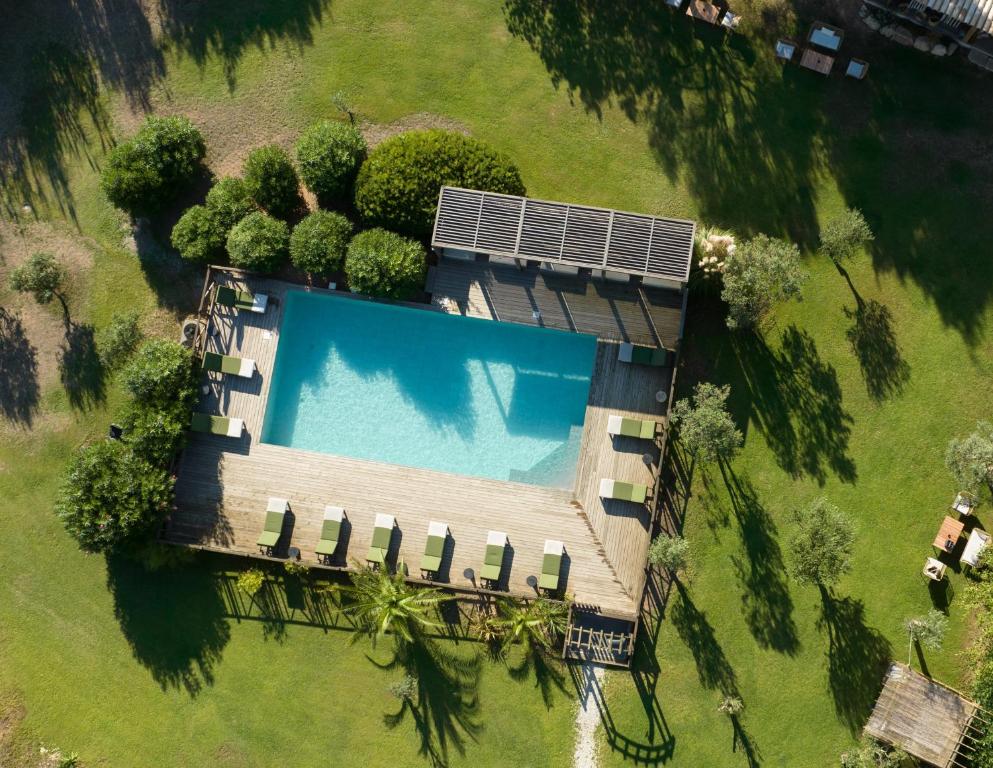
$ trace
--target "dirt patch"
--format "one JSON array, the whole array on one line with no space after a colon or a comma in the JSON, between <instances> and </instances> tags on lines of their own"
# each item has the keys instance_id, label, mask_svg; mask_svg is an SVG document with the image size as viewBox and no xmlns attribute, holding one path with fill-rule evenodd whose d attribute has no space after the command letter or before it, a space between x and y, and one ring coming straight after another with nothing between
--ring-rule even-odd
<instances>
[{"instance_id":1,"label":"dirt patch","mask_svg":"<svg viewBox=\"0 0 993 768\"><path fill-rule=\"evenodd\" d=\"M456 132L466 135L470 134L469 129L459 121L446 117L429 113L415 113L388 124L360 121L358 126L370 148L374 147L389 137L403 132L415 130L437 129Z\"/></svg>"}]
</instances>

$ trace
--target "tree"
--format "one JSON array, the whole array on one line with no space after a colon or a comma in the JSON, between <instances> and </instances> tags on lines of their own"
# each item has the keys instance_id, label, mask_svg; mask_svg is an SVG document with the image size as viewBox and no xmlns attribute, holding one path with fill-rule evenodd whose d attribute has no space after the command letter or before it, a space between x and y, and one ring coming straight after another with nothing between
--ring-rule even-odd
<instances>
[{"instance_id":1,"label":"tree","mask_svg":"<svg viewBox=\"0 0 993 768\"><path fill-rule=\"evenodd\" d=\"M284 218L294 212L300 206L299 179L288 154L278 145L268 145L256 149L249 153L244 166L244 182L249 193L255 202L273 216Z\"/></svg>"},{"instance_id":2,"label":"tree","mask_svg":"<svg viewBox=\"0 0 993 768\"><path fill-rule=\"evenodd\" d=\"M799 295L805 276L801 268L799 251L795 244L763 235L759 235L740 245L727 258L724 266L722 299L730 306L726 324L731 330L756 326L775 303Z\"/></svg>"},{"instance_id":3,"label":"tree","mask_svg":"<svg viewBox=\"0 0 993 768\"><path fill-rule=\"evenodd\" d=\"M820 236L820 253L838 264L850 257L860 248L871 242L874 238L872 231L860 210L853 208L849 208L841 215L831 220L822 228Z\"/></svg>"},{"instance_id":4,"label":"tree","mask_svg":"<svg viewBox=\"0 0 993 768\"><path fill-rule=\"evenodd\" d=\"M368 146L360 132L354 125L337 121L324 120L309 127L301 136L296 145L297 160L303 182L321 201L340 199L348 195Z\"/></svg>"},{"instance_id":5,"label":"tree","mask_svg":"<svg viewBox=\"0 0 993 768\"><path fill-rule=\"evenodd\" d=\"M206 209L213 215L218 226L223 230L225 237L235 225L250 213L258 209L243 179L232 177L224 177L215 183L207 193L205 203Z\"/></svg>"},{"instance_id":6,"label":"tree","mask_svg":"<svg viewBox=\"0 0 993 768\"><path fill-rule=\"evenodd\" d=\"M355 206L365 224L425 238L431 232L441 186L450 185L509 194L524 195L525 189L518 170L507 157L481 142L458 133L435 130L403 132L384 141L373 150L362 165L355 186Z\"/></svg>"},{"instance_id":7,"label":"tree","mask_svg":"<svg viewBox=\"0 0 993 768\"><path fill-rule=\"evenodd\" d=\"M161 521L172 502L173 482L165 470L153 466L137 456L121 441L106 440L84 447L76 452L70 461L67 477L59 493L55 511L65 527L85 551L112 551L152 531Z\"/></svg>"},{"instance_id":8,"label":"tree","mask_svg":"<svg viewBox=\"0 0 993 768\"><path fill-rule=\"evenodd\" d=\"M157 212L201 172L206 145L201 133L187 118L178 116L160 117L150 116L134 136L111 150L101 174L101 187L112 204L133 215L143 215Z\"/></svg>"},{"instance_id":9,"label":"tree","mask_svg":"<svg viewBox=\"0 0 993 768\"><path fill-rule=\"evenodd\" d=\"M171 235L171 243L184 259L199 263L207 263L215 260L224 254L227 234L216 216L204 206L196 205L187 209L174 226Z\"/></svg>"},{"instance_id":10,"label":"tree","mask_svg":"<svg viewBox=\"0 0 993 768\"><path fill-rule=\"evenodd\" d=\"M157 406L134 404L125 413L122 419L122 424L126 441L135 455L155 466L167 468L182 446L186 437L190 419L189 414L193 404L192 391L188 390L188 396L179 396L175 401L158 404Z\"/></svg>"},{"instance_id":11,"label":"tree","mask_svg":"<svg viewBox=\"0 0 993 768\"><path fill-rule=\"evenodd\" d=\"M67 278L66 270L53 255L45 252L35 252L24 263L12 270L9 277L9 285L12 290L24 293L30 293L39 304L48 304L56 297L61 304L64 312L68 318L67 303L62 293L62 288Z\"/></svg>"},{"instance_id":12,"label":"tree","mask_svg":"<svg viewBox=\"0 0 993 768\"><path fill-rule=\"evenodd\" d=\"M851 519L825 498L820 496L804 509L795 511L793 517L797 527L791 539L790 548L793 554L793 576L802 583L812 583L823 589L836 583L851 567L850 559L855 539L855 530Z\"/></svg>"},{"instance_id":13,"label":"tree","mask_svg":"<svg viewBox=\"0 0 993 768\"><path fill-rule=\"evenodd\" d=\"M147 406L160 407L170 403L187 401L195 394L196 381L192 364L192 354L190 350L175 342L158 339L146 342L123 371L123 384L138 403Z\"/></svg>"},{"instance_id":14,"label":"tree","mask_svg":"<svg viewBox=\"0 0 993 768\"><path fill-rule=\"evenodd\" d=\"M128 312L115 314L108 325L97 334L96 341L98 353L102 365L108 370L115 370L132 355L140 343L143 336L139 323L139 314L133 310Z\"/></svg>"},{"instance_id":15,"label":"tree","mask_svg":"<svg viewBox=\"0 0 993 768\"><path fill-rule=\"evenodd\" d=\"M442 602L448 599L436 589L416 588L408 584L400 574L391 574L386 568L375 570L363 566L351 575L352 585L346 592L351 601L345 610L355 621L361 631L372 638L373 643L392 631L398 644L412 644L427 629L439 626L429 615Z\"/></svg>"},{"instance_id":16,"label":"tree","mask_svg":"<svg viewBox=\"0 0 993 768\"><path fill-rule=\"evenodd\" d=\"M657 536L653 541L649 549L648 560L651 565L663 568L675 575L686 568L688 563L689 549L689 542L680 535L669 536L663 533Z\"/></svg>"},{"instance_id":17,"label":"tree","mask_svg":"<svg viewBox=\"0 0 993 768\"><path fill-rule=\"evenodd\" d=\"M905 765L906 753L898 749L891 749L868 736L863 736L857 747L842 754L840 760L841 768L900 768Z\"/></svg>"},{"instance_id":18,"label":"tree","mask_svg":"<svg viewBox=\"0 0 993 768\"><path fill-rule=\"evenodd\" d=\"M726 461L732 459L743 443L743 437L727 410L726 402L730 394L730 386L721 387L705 382L696 385L692 399L681 399L673 406L672 423L678 427L680 440L691 454L705 462Z\"/></svg>"},{"instance_id":19,"label":"tree","mask_svg":"<svg viewBox=\"0 0 993 768\"><path fill-rule=\"evenodd\" d=\"M984 485L993 488L993 424L986 421L978 421L974 432L964 439L954 438L949 442L946 452L946 465L962 488L971 491L976 491Z\"/></svg>"},{"instance_id":20,"label":"tree","mask_svg":"<svg viewBox=\"0 0 993 768\"><path fill-rule=\"evenodd\" d=\"M287 260L289 240L289 231L287 223L259 211L250 214L233 227L227 239L227 249L232 264L248 270L262 272L272 272L280 268Z\"/></svg>"},{"instance_id":21,"label":"tree","mask_svg":"<svg viewBox=\"0 0 993 768\"><path fill-rule=\"evenodd\" d=\"M908 666L911 662L911 653L914 645L922 646L930 650L940 650L945 635L948 629L948 618L938 610L931 608L926 615L909 618L904 623L904 628L907 633L909 642L908 655Z\"/></svg>"},{"instance_id":22,"label":"tree","mask_svg":"<svg viewBox=\"0 0 993 768\"><path fill-rule=\"evenodd\" d=\"M353 290L369 295L397 299L409 299L422 289L426 270L425 254L421 245L416 241L382 229L371 229L360 233L353 238L348 247L345 268L349 286Z\"/></svg>"},{"instance_id":23,"label":"tree","mask_svg":"<svg viewBox=\"0 0 993 768\"><path fill-rule=\"evenodd\" d=\"M744 704L740 697L733 695L725 695L718 708L718 711L727 715L732 718L738 717L744 708Z\"/></svg>"},{"instance_id":24,"label":"tree","mask_svg":"<svg viewBox=\"0 0 993 768\"><path fill-rule=\"evenodd\" d=\"M568 609L565 604L540 598L528 601L521 601L511 598L503 598L498 601L497 606L498 614L493 623L497 627L505 649L514 644L524 642L530 650L543 651L550 651L556 638L562 635L565 631L568 619Z\"/></svg>"},{"instance_id":25,"label":"tree","mask_svg":"<svg viewBox=\"0 0 993 768\"><path fill-rule=\"evenodd\" d=\"M294 228L289 241L290 258L295 267L311 275L323 275L339 271L343 263L347 246L353 230L352 224L341 214L319 210L309 214Z\"/></svg>"}]
</instances>

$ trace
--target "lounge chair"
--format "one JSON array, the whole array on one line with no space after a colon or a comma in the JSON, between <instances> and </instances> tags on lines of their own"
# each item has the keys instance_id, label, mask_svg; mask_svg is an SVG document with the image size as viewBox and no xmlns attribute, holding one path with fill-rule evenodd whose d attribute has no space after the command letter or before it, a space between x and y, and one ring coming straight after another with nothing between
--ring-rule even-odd
<instances>
[{"instance_id":1,"label":"lounge chair","mask_svg":"<svg viewBox=\"0 0 993 768\"><path fill-rule=\"evenodd\" d=\"M433 521L429 525L427 541L420 565L422 576L426 578L437 573L440 568L443 557L444 549L449 532L447 524Z\"/></svg>"},{"instance_id":2,"label":"lounge chair","mask_svg":"<svg viewBox=\"0 0 993 768\"><path fill-rule=\"evenodd\" d=\"M289 509L289 502L285 499L271 496L268 501L264 529L258 540L257 544L264 554L271 555L280 538L286 513Z\"/></svg>"},{"instance_id":3,"label":"lounge chair","mask_svg":"<svg viewBox=\"0 0 993 768\"><path fill-rule=\"evenodd\" d=\"M664 367L670 364L670 351L664 348L638 346L625 342L619 345L618 356L619 361L631 364L636 364L659 367Z\"/></svg>"},{"instance_id":4,"label":"lounge chair","mask_svg":"<svg viewBox=\"0 0 993 768\"><path fill-rule=\"evenodd\" d=\"M233 357L212 352L204 352L202 367L204 371L228 374L249 378L253 376L256 369L256 365L253 359Z\"/></svg>"},{"instance_id":5,"label":"lounge chair","mask_svg":"<svg viewBox=\"0 0 993 768\"><path fill-rule=\"evenodd\" d=\"M648 439L655 439L657 428L657 422L650 420L644 420L625 417L611 414L608 418L607 431L609 435Z\"/></svg>"},{"instance_id":6,"label":"lounge chair","mask_svg":"<svg viewBox=\"0 0 993 768\"><path fill-rule=\"evenodd\" d=\"M265 294L255 294L245 290L236 290L228 286L218 286L216 291L215 298L216 303L237 310L245 310L260 313L265 313L269 297Z\"/></svg>"},{"instance_id":7,"label":"lounge chair","mask_svg":"<svg viewBox=\"0 0 993 768\"><path fill-rule=\"evenodd\" d=\"M990 533L978 528L974 528L970 533L968 541L960 558L960 562L964 565L974 568L978 566L980 557L990 540Z\"/></svg>"},{"instance_id":8,"label":"lounge chair","mask_svg":"<svg viewBox=\"0 0 993 768\"><path fill-rule=\"evenodd\" d=\"M869 64L863 60L852 58L848 64L845 73L846 76L858 80L863 80L867 75L869 67Z\"/></svg>"},{"instance_id":9,"label":"lounge chair","mask_svg":"<svg viewBox=\"0 0 993 768\"><path fill-rule=\"evenodd\" d=\"M544 554L539 582L539 588L554 592L558 590L561 567L564 551L564 545L561 541L553 540L546 540L544 548Z\"/></svg>"},{"instance_id":10,"label":"lounge chair","mask_svg":"<svg viewBox=\"0 0 993 768\"><path fill-rule=\"evenodd\" d=\"M648 490L646 485L642 484L618 481L611 479L601 479L600 483L599 492L600 497L608 499L613 499L627 501L642 504L646 501Z\"/></svg>"},{"instance_id":11,"label":"lounge chair","mask_svg":"<svg viewBox=\"0 0 993 768\"><path fill-rule=\"evenodd\" d=\"M727 11L722 19L721 24L723 27L733 31L737 28L740 22L741 18L740 16L730 11Z\"/></svg>"},{"instance_id":12,"label":"lounge chair","mask_svg":"<svg viewBox=\"0 0 993 768\"><path fill-rule=\"evenodd\" d=\"M481 581L491 584L498 584L500 580L505 551L508 541L507 533L491 531L488 534L483 566L480 575Z\"/></svg>"},{"instance_id":13,"label":"lounge chair","mask_svg":"<svg viewBox=\"0 0 993 768\"><path fill-rule=\"evenodd\" d=\"M244 427L244 421L239 418L217 416L201 413L193 413L191 423L191 429L197 432L230 437L241 437Z\"/></svg>"},{"instance_id":14,"label":"lounge chair","mask_svg":"<svg viewBox=\"0 0 993 768\"><path fill-rule=\"evenodd\" d=\"M332 506L326 506L324 511L323 522L320 539L315 549L318 561L329 564L339 544L342 522L345 517L344 509Z\"/></svg>"},{"instance_id":15,"label":"lounge chair","mask_svg":"<svg viewBox=\"0 0 993 768\"><path fill-rule=\"evenodd\" d=\"M396 524L395 519L391 514L378 513L376 517L372 541L367 554L366 562L378 567L387 562L393 531Z\"/></svg>"}]
</instances>

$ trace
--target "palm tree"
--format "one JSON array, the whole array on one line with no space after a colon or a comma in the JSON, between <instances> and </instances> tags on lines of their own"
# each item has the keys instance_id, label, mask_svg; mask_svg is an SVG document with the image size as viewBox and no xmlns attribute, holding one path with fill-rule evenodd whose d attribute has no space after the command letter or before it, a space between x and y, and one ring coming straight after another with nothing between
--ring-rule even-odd
<instances>
[{"instance_id":1,"label":"palm tree","mask_svg":"<svg viewBox=\"0 0 993 768\"><path fill-rule=\"evenodd\" d=\"M526 602L503 598L498 604L498 618L493 622L502 630L504 647L523 641L532 649L547 651L551 650L553 639L564 632L567 624L568 610L565 604L542 599L538 599Z\"/></svg>"},{"instance_id":2,"label":"palm tree","mask_svg":"<svg viewBox=\"0 0 993 768\"><path fill-rule=\"evenodd\" d=\"M438 623L429 618L429 611L448 598L436 589L415 588L407 583L400 574L391 574L386 569L374 570L367 567L361 567L351 576L352 586L345 589L352 602L344 609L356 622L360 630L371 637L374 643L392 630L398 642L411 643L427 628L440 627Z\"/></svg>"}]
</instances>

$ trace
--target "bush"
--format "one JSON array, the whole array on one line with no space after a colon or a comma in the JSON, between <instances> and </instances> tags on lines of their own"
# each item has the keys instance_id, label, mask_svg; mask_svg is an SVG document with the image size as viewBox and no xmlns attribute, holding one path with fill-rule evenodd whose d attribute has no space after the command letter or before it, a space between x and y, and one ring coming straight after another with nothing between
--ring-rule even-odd
<instances>
[{"instance_id":1,"label":"bush","mask_svg":"<svg viewBox=\"0 0 993 768\"><path fill-rule=\"evenodd\" d=\"M251 568L241 572L237 578L237 586L250 597L254 597L262 588L266 580L265 574L261 569L255 568Z\"/></svg>"},{"instance_id":2,"label":"bush","mask_svg":"<svg viewBox=\"0 0 993 768\"><path fill-rule=\"evenodd\" d=\"M28 258L24 263L12 270L9 277L9 285L12 290L24 293L30 293L39 304L49 304L55 296L62 299L61 290L67 276L65 269L51 253L37 252Z\"/></svg>"},{"instance_id":3,"label":"bush","mask_svg":"<svg viewBox=\"0 0 993 768\"><path fill-rule=\"evenodd\" d=\"M132 138L116 146L110 153L101 174L101 187L112 204L133 215L149 214L158 211L199 173L207 149L202 134L187 118L178 116L162 117L150 116Z\"/></svg>"},{"instance_id":4,"label":"bush","mask_svg":"<svg viewBox=\"0 0 993 768\"><path fill-rule=\"evenodd\" d=\"M361 167L356 183L355 204L359 214L367 224L417 236L428 236L432 229L440 189L444 184L524 196L525 189L518 170L507 157L481 142L457 133L434 130L401 133L384 141L372 151Z\"/></svg>"},{"instance_id":5,"label":"bush","mask_svg":"<svg viewBox=\"0 0 993 768\"><path fill-rule=\"evenodd\" d=\"M954 438L949 442L946 452L946 465L961 487L968 490L976 491L983 486L993 487L993 423L981 421L976 424L975 431L964 439Z\"/></svg>"},{"instance_id":6,"label":"bush","mask_svg":"<svg viewBox=\"0 0 993 768\"><path fill-rule=\"evenodd\" d=\"M342 215L326 211L315 211L304 218L293 230L289 243L290 258L296 267L310 274L328 274L340 270L343 262L347 245L353 229L352 224Z\"/></svg>"},{"instance_id":7,"label":"bush","mask_svg":"<svg viewBox=\"0 0 993 768\"><path fill-rule=\"evenodd\" d=\"M172 460L183 446L190 420L189 413L193 403L191 397L184 397L158 407L150 407L137 405L128 410L122 420L126 442L137 456L155 466L168 467Z\"/></svg>"},{"instance_id":8,"label":"bush","mask_svg":"<svg viewBox=\"0 0 993 768\"><path fill-rule=\"evenodd\" d=\"M360 132L352 125L340 122L325 120L310 127L302 135L296 145L297 161L304 184L321 200L339 199L347 195L357 173L359 165L367 149L366 143Z\"/></svg>"},{"instance_id":9,"label":"bush","mask_svg":"<svg viewBox=\"0 0 993 768\"><path fill-rule=\"evenodd\" d=\"M71 459L67 477L61 489L56 505L56 512L68 531L86 552L109 551L152 531L159 523L171 504L173 484L166 471L155 467L137 456L123 442L107 440L82 448Z\"/></svg>"},{"instance_id":10,"label":"bush","mask_svg":"<svg viewBox=\"0 0 993 768\"><path fill-rule=\"evenodd\" d=\"M138 313L133 311L122 314L115 314L109 324L97 334L96 342L99 357L105 369L112 370L120 366L125 360L131 356L144 336L139 326L139 318Z\"/></svg>"},{"instance_id":11,"label":"bush","mask_svg":"<svg viewBox=\"0 0 993 768\"><path fill-rule=\"evenodd\" d=\"M350 289L369 295L397 299L409 299L422 288L426 270L425 254L419 243L383 229L371 229L356 235L348 246L345 269Z\"/></svg>"},{"instance_id":12,"label":"bush","mask_svg":"<svg viewBox=\"0 0 993 768\"><path fill-rule=\"evenodd\" d=\"M286 223L261 212L254 212L247 216L234 226L227 239L227 249L232 264L248 270L262 272L274 272L285 263L288 251L289 229Z\"/></svg>"},{"instance_id":13,"label":"bush","mask_svg":"<svg viewBox=\"0 0 993 768\"><path fill-rule=\"evenodd\" d=\"M655 566L663 568L675 574L685 569L688 563L689 551L689 542L681 536L677 535L671 537L663 533L657 536L652 542L649 550L648 559L649 563Z\"/></svg>"},{"instance_id":14,"label":"bush","mask_svg":"<svg viewBox=\"0 0 993 768\"><path fill-rule=\"evenodd\" d=\"M217 260L218 256L223 256L227 234L215 215L204 206L196 205L186 210L174 226L171 235L171 243L184 259L199 263L207 263Z\"/></svg>"},{"instance_id":15,"label":"bush","mask_svg":"<svg viewBox=\"0 0 993 768\"><path fill-rule=\"evenodd\" d=\"M680 440L690 453L705 462L730 460L742 445L743 437L727 410L726 401L730 394L730 386L719 387L709 383L700 383L695 386L692 400L684 398L675 403L672 413L672 423L678 427Z\"/></svg>"},{"instance_id":16,"label":"bush","mask_svg":"<svg viewBox=\"0 0 993 768\"><path fill-rule=\"evenodd\" d=\"M174 402L187 400L195 394L196 382L192 364L192 352L178 343L164 340L153 340L144 344L123 372L124 385L139 404L150 407L163 408Z\"/></svg>"},{"instance_id":17,"label":"bush","mask_svg":"<svg viewBox=\"0 0 993 768\"><path fill-rule=\"evenodd\" d=\"M801 268L799 250L794 244L764 235L759 235L738 246L725 262L723 276L724 286L721 297L730 306L726 324L731 330L755 326L776 302L792 297L798 296L805 276Z\"/></svg>"},{"instance_id":18,"label":"bush","mask_svg":"<svg viewBox=\"0 0 993 768\"><path fill-rule=\"evenodd\" d=\"M207 193L205 207L214 217L218 225L224 232L225 237L237 223L250 213L257 209L245 182L241 179L233 177L225 177L216 182Z\"/></svg>"},{"instance_id":19,"label":"bush","mask_svg":"<svg viewBox=\"0 0 993 768\"><path fill-rule=\"evenodd\" d=\"M791 539L790 549L794 555L793 574L800 583L813 583L823 588L835 584L851 567L850 558L855 538L855 528L850 518L822 497L814 500L807 508L795 512L794 517L797 527Z\"/></svg>"},{"instance_id":20,"label":"bush","mask_svg":"<svg viewBox=\"0 0 993 768\"><path fill-rule=\"evenodd\" d=\"M288 155L283 149L275 145L268 145L254 150L249 154L244 167L244 182L249 194L258 205L274 216L285 217L293 213L300 205L299 182L296 172Z\"/></svg>"}]
</instances>

